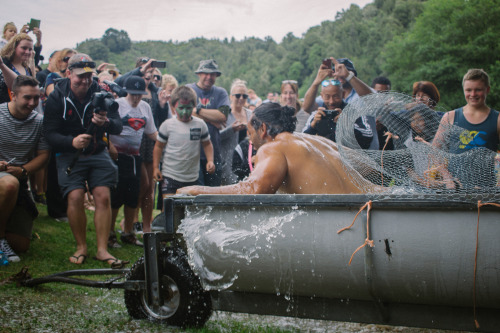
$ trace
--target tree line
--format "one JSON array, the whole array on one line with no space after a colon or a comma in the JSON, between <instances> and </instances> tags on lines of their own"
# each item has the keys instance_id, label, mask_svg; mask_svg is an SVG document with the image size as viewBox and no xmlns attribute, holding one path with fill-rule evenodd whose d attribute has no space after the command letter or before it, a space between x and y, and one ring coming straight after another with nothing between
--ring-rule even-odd
<instances>
[{"instance_id":1,"label":"tree line","mask_svg":"<svg viewBox=\"0 0 500 333\"><path fill-rule=\"evenodd\" d=\"M115 63L123 73L133 69L137 58L145 56L168 61L163 73L173 74L181 84L196 81L195 69L201 59L215 58L223 74L216 83L228 89L235 78L243 79L263 98L269 91L279 91L282 80L291 79L299 82L299 94L302 98L312 81L323 58L333 56L337 58L346 57L352 60L361 79L370 84L372 79L379 75L387 76L392 82L392 89L400 92L411 93L412 82L425 80L434 82L441 93L441 105L451 109L465 104L462 91L461 80L468 68L482 68L489 73L493 85L487 102L491 107L499 106L500 96L500 62L499 58L500 0L376 0L362 8L353 4L347 9L336 13L332 19L310 28L303 36L297 37L290 33L277 43L270 36L263 39L250 37L243 40L194 38L186 42L168 41L150 41L132 42L126 31L109 28L100 39L89 39L77 45L77 50L91 55L95 60Z\"/></svg>"}]
</instances>

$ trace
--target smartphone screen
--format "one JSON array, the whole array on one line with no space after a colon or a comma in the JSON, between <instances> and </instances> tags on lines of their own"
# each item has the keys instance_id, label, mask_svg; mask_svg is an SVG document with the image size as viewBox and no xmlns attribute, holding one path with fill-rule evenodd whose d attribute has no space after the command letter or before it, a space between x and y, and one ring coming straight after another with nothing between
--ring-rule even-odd
<instances>
[{"instance_id":1,"label":"smartphone screen","mask_svg":"<svg viewBox=\"0 0 500 333\"><path fill-rule=\"evenodd\" d=\"M166 61L154 61L151 63L151 67L160 68L166 68Z\"/></svg>"}]
</instances>

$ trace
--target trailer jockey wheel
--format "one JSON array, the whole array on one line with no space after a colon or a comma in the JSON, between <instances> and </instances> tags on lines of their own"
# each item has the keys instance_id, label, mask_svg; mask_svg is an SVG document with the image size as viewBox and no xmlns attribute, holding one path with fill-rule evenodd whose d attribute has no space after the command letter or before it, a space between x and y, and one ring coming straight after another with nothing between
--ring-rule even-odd
<instances>
[{"instance_id":1,"label":"trailer jockey wheel","mask_svg":"<svg viewBox=\"0 0 500 333\"><path fill-rule=\"evenodd\" d=\"M159 261L163 266L162 269L165 273L161 279L161 290L163 294L164 304L158 307L149 306L147 302L146 290L135 291L125 290L125 302L129 315L136 319L148 319L152 321L162 323L173 326L186 327L200 327L204 325L211 315L212 310L211 299L209 293L203 289L198 278L191 269L187 261L185 253L180 248L169 248L162 251ZM133 266L127 276L127 280L145 280L145 270L144 259L142 256Z\"/></svg>"}]
</instances>

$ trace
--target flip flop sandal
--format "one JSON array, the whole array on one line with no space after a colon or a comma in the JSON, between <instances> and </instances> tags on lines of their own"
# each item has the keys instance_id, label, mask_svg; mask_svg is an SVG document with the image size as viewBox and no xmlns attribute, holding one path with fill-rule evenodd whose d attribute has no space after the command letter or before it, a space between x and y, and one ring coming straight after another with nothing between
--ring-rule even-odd
<instances>
[{"instance_id":1,"label":"flip flop sandal","mask_svg":"<svg viewBox=\"0 0 500 333\"><path fill-rule=\"evenodd\" d=\"M70 260L70 264L71 263L79 265L84 264L87 258L87 255L82 254L77 256L74 255L69 258L74 258L75 260L75 262L74 262ZM79 261L82 256L83 258L83 259L80 263Z\"/></svg>"},{"instance_id":2,"label":"flip flop sandal","mask_svg":"<svg viewBox=\"0 0 500 333\"><path fill-rule=\"evenodd\" d=\"M110 265L111 268L114 269L120 269L124 267L125 265L129 263L129 261L125 261L114 258L100 259L96 257L93 257L93 259L98 261L105 262Z\"/></svg>"}]
</instances>

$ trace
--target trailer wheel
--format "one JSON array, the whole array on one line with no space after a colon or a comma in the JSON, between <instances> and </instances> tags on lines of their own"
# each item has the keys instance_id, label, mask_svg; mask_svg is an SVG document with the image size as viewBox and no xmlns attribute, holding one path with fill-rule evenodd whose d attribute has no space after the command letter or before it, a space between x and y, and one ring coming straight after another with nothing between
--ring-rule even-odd
<instances>
[{"instance_id":1,"label":"trailer wheel","mask_svg":"<svg viewBox=\"0 0 500 333\"><path fill-rule=\"evenodd\" d=\"M146 290L136 291L125 290L125 302L129 315L136 319L148 319L155 322L162 323L173 326L188 327L200 327L204 325L210 316L212 311L211 299L209 293L203 290L198 277L194 274L189 265L185 253L180 249L174 248L163 250L158 261L164 266L162 267L164 274L161 278L161 292L163 293L164 301L163 305L156 307L148 305ZM144 259L142 256L133 266L127 276L127 280L145 280L145 270Z\"/></svg>"}]
</instances>

